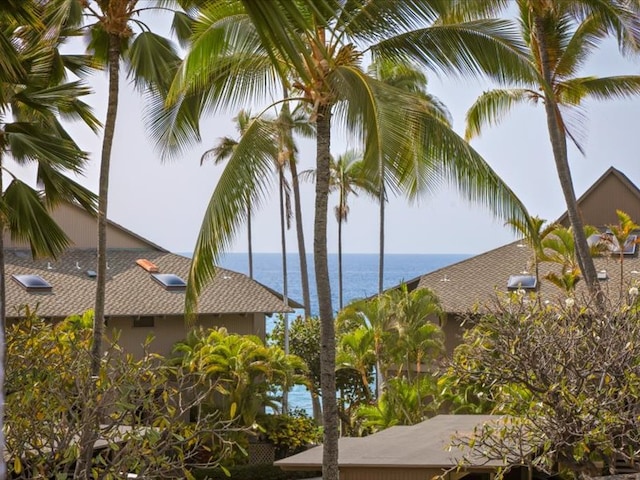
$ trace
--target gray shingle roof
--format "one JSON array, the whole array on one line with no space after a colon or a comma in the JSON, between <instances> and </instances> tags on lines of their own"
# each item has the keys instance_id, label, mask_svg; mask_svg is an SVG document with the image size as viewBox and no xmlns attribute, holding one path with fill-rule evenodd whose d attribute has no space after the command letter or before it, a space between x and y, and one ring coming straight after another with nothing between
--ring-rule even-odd
<instances>
[{"instance_id":1,"label":"gray shingle roof","mask_svg":"<svg viewBox=\"0 0 640 480\"><path fill-rule=\"evenodd\" d=\"M429 288L435 292L441 301L445 311L453 313L463 313L471 311L477 306L482 307L488 304L496 296L496 292L507 292L507 282L510 275L520 274L524 271L534 274L533 258L531 249L517 241L419 277L417 284L417 288ZM620 290L620 264L618 256L605 255L594 259L596 271L606 270L608 278L600 283L611 300L617 300ZM640 260L637 255L625 256L623 263L624 272L623 281L623 292L627 291L631 283L640 281ZM538 292L541 298L551 301L563 301L567 294L548 281L543 280L539 283ZM550 272L560 273L560 265L545 262L540 264L540 279ZM584 281L579 281L576 295L586 294Z\"/></svg>"},{"instance_id":2,"label":"gray shingle roof","mask_svg":"<svg viewBox=\"0 0 640 480\"><path fill-rule=\"evenodd\" d=\"M95 279L88 276L86 270L96 270L96 250L70 249L57 260L33 260L28 252L19 250L5 250L7 299L7 316L16 317L16 307L26 304L33 307L38 303L38 314L44 317L59 317L82 312L94 306L95 292ZM184 291L168 291L155 281L148 272L136 264L137 259L146 258L158 266L160 272L175 274L186 280L191 259L164 251L150 249L136 250L113 250L108 251L108 276L105 315L110 316L151 315L179 315L184 312ZM219 268L216 276L203 292L200 298L198 311L202 314L260 313L292 312L275 292L241 273ZM12 274L38 274L53 286L51 293L30 293L12 279Z\"/></svg>"},{"instance_id":3,"label":"gray shingle roof","mask_svg":"<svg viewBox=\"0 0 640 480\"><path fill-rule=\"evenodd\" d=\"M495 298L497 292L506 292L508 276L520 274L524 271L535 274L532 249L517 241L405 282L410 289L424 287L432 289L438 296L445 310L451 313L467 313L477 307L481 309ZM591 205L605 205L611 223L616 223L615 209L619 208L627 212L637 211L640 204L640 190L621 172L611 167L577 200L585 223L603 227L590 219L592 214L599 217L603 212L592 212L582 207L588 199L592 201ZM623 276L621 281L619 255L605 255L593 259L597 271L606 270L608 278L600 283L603 289L613 303L618 301L621 289L626 294L630 285L640 282L640 260L637 254L623 257ZM555 301L563 301L567 294L543 278L549 272L560 273L560 265L544 262L539 265L539 282L538 292L542 300ZM631 195L617 195L618 191L604 190L606 182L615 180L616 189L622 189L621 193L630 193ZM576 296L586 295L585 281L579 281ZM555 223L560 223L566 219L565 213Z\"/></svg>"},{"instance_id":4,"label":"gray shingle roof","mask_svg":"<svg viewBox=\"0 0 640 480\"><path fill-rule=\"evenodd\" d=\"M454 468L468 451L455 448L449 449L454 435L471 435L475 427L488 423L496 422L502 417L489 415L439 415L415 425L392 427L368 436L357 438L343 437L339 439L339 458L338 462L340 467L415 468ZM274 464L286 470L318 468L322 466L322 445L278 461ZM472 466L490 469L500 466L505 466L503 462L475 456Z\"/></svg>"}]
</instances>

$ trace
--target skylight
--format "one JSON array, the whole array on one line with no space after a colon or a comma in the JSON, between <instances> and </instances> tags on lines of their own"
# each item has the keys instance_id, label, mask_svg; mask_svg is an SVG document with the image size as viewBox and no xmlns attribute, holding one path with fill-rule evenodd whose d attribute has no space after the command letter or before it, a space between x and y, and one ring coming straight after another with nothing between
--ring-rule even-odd
<instances>
[{"instance_id":1,"label":"skylight","mask_svg":"<svg viewBox=\"0 0 640 480\"><path fill-rule=\"evenodd\" d=\"M507 285L507 290L516 290L521 289L528 290L532 290L536 289L537 285L537 281L535 276L531 275L525 275L522 274L518 275L510 275Z\"/></svg>"},{"instance_id":2,"label":"skylight","mask_svg":"<svg viewBox=\"0 0 640 480\"><path fill-rule=\"evenodd\" d=\"M154 279L168 290L184 290L186 287L186 283L183 279L178 276L174 274L158 273L152 273L151 275Z\"/></svg>"},{"instance_id":3,"label":"skylight","mask_svg":"<svg viewBox=\"0 0 640 480\"><path fill-rule=\"evenodd\" d=\"M25 275L12 275L12 278L28 291L39 292L49 292L52 290L52 286L48 282L38 275L33 275L27 274Z\"/></svg>"},{"instance_id":4,"label":"skylight","mask_svg":"<svg viewBox=\"0 0 640 480\"><path fill-rule=\"evenodd\" d=\"M623 251L622 250L623 255L634 255L636 251L637 243L637 235L629 235L625 243ZM620 249L618 244L616 243L615 247L612 249L612 253L616 255L620 255Z\"/></svg>"}]
</instances>

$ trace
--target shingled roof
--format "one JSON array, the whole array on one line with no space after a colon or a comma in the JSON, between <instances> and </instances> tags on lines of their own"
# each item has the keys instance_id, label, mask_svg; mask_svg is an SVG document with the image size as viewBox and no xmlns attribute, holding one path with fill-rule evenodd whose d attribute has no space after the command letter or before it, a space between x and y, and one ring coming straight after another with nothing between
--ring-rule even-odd
<instances>
[{"instance_id":1,"label":"shingled roof","mask_svg":"<svg viewBox=\"0 0 640 480\"><path fill-rule=\"evenodd\" d=\"M7 317L17 317L19 307L24 305L37 306L38 314L44 317L60 317L83 312L95 305L95 279L88 275L87 271L96 269L96 249L71 249L56 260L33 260L27 250L5 250L6 269ZM156 265L160 273L172 273L186 280L191 259L164 251L149 249L115 249L107 251L108 270L105 315L110 316L151 315L179 315L184 313L185 290L167 290L146 271L135 262L139 259L146 259ZM216 276L204 290L199 300L198 313L205 314L262 313L292 312L291 308L285 306L281 296L269 288L238 272L218 268ZM21 286L12 276L23 274L39 275L53 286L50 292L34 293ZM298 306L293 301L289 305Z\"/></svg>"},{"instance_id":2,"label":"shingled roof","mask_svg":"<svg viewBox=\"0 0 640 480\"><path fill-rule=\"evenodd\" d=\"M368 436L356 438L345 437L339 438L339 458L338 462L340 467L405 468L413 468L448 469L456 467L464 459L469 460L470 449L450 448L454 434L464 436L471 435L476 427L500 421L503 417L491 415L439 415L412 426L394 426ZM323 446L318 446L284 459L276 461L275 465L285 470L319 469L322 465ZM491 470L505 466L504 462L475 455L468 466L480 470Z\"/></svg>"},{"instance_id":3,"label":"shingled roof","mask_svg":"<svg viewBox=\"0 0 640 480\"><path fill-rule=\"evenodd\" d=\"M534 274L533 255L531 249L519 240L503 246L429 273L406 282L409 288L428 288L434 291L441 301L445 311L452 313L466 313L485 306L495 298L497 292L507 292L507 283L510 275ZM615 211L619 209L629 213L636 222L640 221L640 191L624 174L612 167L608 170L579 198L578 203L585 224L600 226L618 223ZM620 291L620 256L607 254L593 259L598 272L606 272L606 277L601 284L604 290L612 300L618 299ZM623 292L627 291L629 285L640 281L640 259L637 252L633 255L625 255L623 260L624 274L622 280ZM537 290L541 298L550 301L559 301L566 298L566 294L546 280L541 280ZM559 273L559 265L546 262L540 264L539 274L541 279L549 272ZM577 296L586 293L583 281L578 283ZM565 214L558 219L558 224L567 218Z\"/></svg>"}]
</instances>

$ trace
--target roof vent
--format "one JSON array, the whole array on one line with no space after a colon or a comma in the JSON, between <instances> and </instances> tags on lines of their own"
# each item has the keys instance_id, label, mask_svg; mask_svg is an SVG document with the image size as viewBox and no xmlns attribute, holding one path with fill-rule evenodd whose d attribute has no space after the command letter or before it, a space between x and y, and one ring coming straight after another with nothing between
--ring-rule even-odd
<instances>
[{"instance_id":1,"label":"roof vent","mask_svg":"<svg viewBox=\"0 0 640 480\"><path fill-rule=\"evenodd\" d=\"M96 278L97 276L97 275L96 271L92 270L88 270L85 272L88 277L92 278Z\"/></svg>"},{"instance_id":2,"label":"roof vent","mask_svg":"<svg viewBox=\"0 0 640 480\"><path fill-rule=\"evenodd\" d=\"M606 280L608 279L608 275L606 270L601 270L597 272L597 279L600 280Z\"/></svg>"},{"instance_id":3,"label":"roof vent","mask_svg":"<svg viewBox=\"0 0 640 480\"><path fill-rule=\"evenodd\" d=\"M537 286L537 278L533 275L525 275L521 274L519 275L510 275L508 280L507 287L508 290L521 290L519 289L528 290L535 290Z\"/></svg>"},{"instance_id":4,"label":"roof vent","mask_svg":"<svg viewBox=\"0 0 640 480\"><path fill-rule=\"evenodd\" d=\"M138 265L148 272L152 273L156 272L160 272L158 268L155 264L150 261L146 259L140 259L136 260L136 262L137 266Z\"/></svg>"},{"instance_id":5,"label":"roof vent","mask_svg":"<svg viewBox=\"0 0 640 480\"><path fill-rule=\"evenodd\" d=\"M52 288L51 284L38 275L12 275L12 278L22 286L26 291L31 292L51 292Z\"/></svg>"}]
</instances>

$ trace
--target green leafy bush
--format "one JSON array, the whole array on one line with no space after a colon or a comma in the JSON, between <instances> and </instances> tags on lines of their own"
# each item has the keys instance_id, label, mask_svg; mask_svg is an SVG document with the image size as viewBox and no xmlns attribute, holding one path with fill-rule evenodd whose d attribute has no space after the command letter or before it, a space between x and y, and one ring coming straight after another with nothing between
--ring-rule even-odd
<instances>
[{"instance_id":1,"label":"green leafy bush","mask_svg":"<svg viewBox=\"0 0 640 480\"><path fill-rule=\"evenodd\" d=\"M310 445L318 443L321 439L321 431L314 421L301 411L294 411L289 415L265 415L258 419L260 427L264 432L264 436L266 440L274 444L276 448L276 458L283 458L297 453Z\"/></svg>"}]
</instances>

